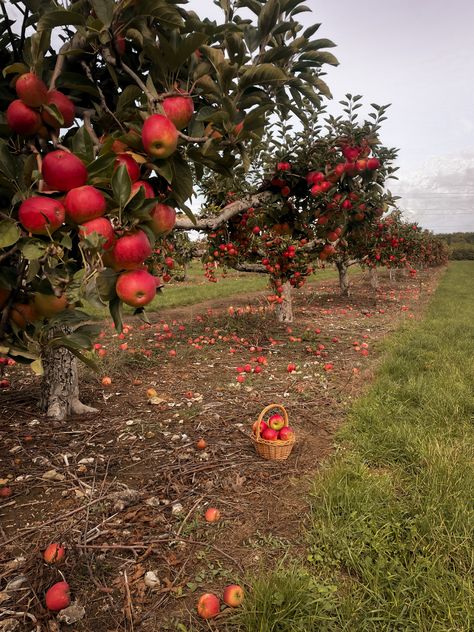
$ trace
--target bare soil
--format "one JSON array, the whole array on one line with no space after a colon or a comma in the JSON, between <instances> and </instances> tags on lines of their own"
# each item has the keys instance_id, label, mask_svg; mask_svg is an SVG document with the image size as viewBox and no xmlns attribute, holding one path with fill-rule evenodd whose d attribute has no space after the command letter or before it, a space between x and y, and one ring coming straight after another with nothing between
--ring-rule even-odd
<instances>
[{"instance_id":1,"label":"bare soil","mask_svg":"<svg viewBox=\"0 0 474 632\"><path fill-rule=\"evenodd\" d=\"M289 327L277 324L261 293L156 313L150 326L131 318L125 336L119 337L107 322L98 341L107 350L99 376L84 371L82 385L83 401L99 408L99 413L57 423L39 415L35 409L40 387L38 380L16 365L9 370L12 388L0 394L0 478L12 488L12 496L0 500L0 624L10 618L20 623L11 630L65 630L97 632L226 629L226 610L209 626L195 616L195 604L200 593L211 591L221 594L226 584L242 582L248 574L269 567L285 553L302 554L304 521L311 484L321 464L333 451L335 433L352 402L371 381L381 354L381 340L403 322L420 316L442 272L429 271L393 282L383 275L376 298L363 274L352 279L352 298L340 298L335 282L306 286L295 295L295 322ZM290 457L284 461L265 461L256 454L251 438L251 425L268 403L283 404L298 438ZM44 593L62 574L69 582L74 600L86 609L84 617L68 626L44 608ZM64 542L67 557L58 565L46 565L41 553L50 542ZM221 520L208 524L203 518L207 507L219 508ZM160 584L150 588L144 574L154 571ZM203 437L208 446L200 451L195 445ZM112 378L111 386L101 386L104 375ZM295 363L298 370L288 373L288 363ZM252 372L237 373L249 364ZM243 384L236 381L238 375L246 376ZM157 396L146 395L152 387Z\"/></svg>"}]
</instances>

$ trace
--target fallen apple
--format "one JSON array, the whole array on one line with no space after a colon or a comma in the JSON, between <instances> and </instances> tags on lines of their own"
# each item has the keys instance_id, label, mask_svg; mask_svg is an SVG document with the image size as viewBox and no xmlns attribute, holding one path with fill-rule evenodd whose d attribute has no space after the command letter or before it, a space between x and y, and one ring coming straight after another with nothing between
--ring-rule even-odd
<instances>
[{"instance_id":1,"label":"fallen apple","mask_svg":"<svg viewBox=\"0 0 474 632\"><path fill-rule=\"evenodd\" d=\"M232 584L227 586L224 590L223 595L223 600L225 604L232 607L236 607L240 605L243 601L244 597L244 591L241 586Z\"/></svg>"},{"instance_id":2,"label":"fallen apple","mask_svg":"<svg viewBox=\"0 0 474 632\"><path fill-rule=\"evenodd\" d=\"M70 604L70 588L67 582L63 581L56 583L47 590L45 598L46 607L52 611L59 611L69 606Z\"/></svg>"},{"instance_id":3,"label":"fallen apple","mask_svg":"<svg viewBox=\"0 0 474 632\"><path fill-rule=\"evenodd\" d=\"M217 596L211 593L205 593L199 598L197 606L197 611L199 616L204 619L209 619L213 618L219 614L220 610L220 602Z\"/></svg>"},{"instance_id":4,"label":"fallen apple","mask_svg":"<svg viewBox=\"0 0 474 632\"><path fill-rule=\"evenodd\" d=\"M47 563L52 564L57 563L63 560L65 556L65 549L61 544L57 543L51 543L45 550L43 554L43 558Z\"/></svg>"},{"instance_id":5,"label":"fallen apple","mask_svg":"<svg viewBox=\"0 0 474 632\"><path fill-rule=\"evenodd\" d=\"M206 510L204 517L207 522L215 522L219 520L221 515L219 510L217 508L211 507Z\"/></svg>"}]
</instances>

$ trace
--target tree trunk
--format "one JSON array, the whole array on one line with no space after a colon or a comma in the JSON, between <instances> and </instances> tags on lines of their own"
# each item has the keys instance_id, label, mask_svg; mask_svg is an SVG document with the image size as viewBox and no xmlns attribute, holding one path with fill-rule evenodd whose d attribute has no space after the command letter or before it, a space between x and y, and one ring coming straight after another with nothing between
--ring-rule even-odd
<instances>
[{"instance_id":1,"label":"tree trunk","mask_svg":"<svg viewBox=\"0 0 474 632\"><path fill-rule=\"evenodd\" d=\"M283 285L283 292L281 296L284 302L277 304L277 316L278 322L286 323L293 322L292 294L292 287L288 280Z\"/></svg>"},{"instance_id":2,"label":"tree trunk","mask_svg":"<svg viewBox=\"0 0 474 632\"><path fill-rule=\"evenodd\" d=\"M338 270L339 276L339 283L342 296L349 296L349 286L348 269L347 260L336 260L336 266Z\"/></svg>"},{"instance_id":3,"label":"tree trunk","mask_svg":"<svg viewBox=\"0 0 474 632\"><path fill-rule=\"evenodd\" d=\"M370 284L373 290L377 290L379 285L377 270L375 267L371 267L370 269L369 267L369 274Z\"/></svg>"},{"instance_id":4,"label":"tree trunk","mask_svg":"<svg viewBox=\"0 0 474 632\"><path fill-rule=\"evenodd\" d=\"M44 373L42 380L39 407L49 417L61 420L72 414L76 415L97 412L97 409L84 405L79 399L79 388L77 359L66 347L55 348L47 347L42 357ZM62 335L72 332L66 328L62 328Z\"/></svg>"}]
</instances>

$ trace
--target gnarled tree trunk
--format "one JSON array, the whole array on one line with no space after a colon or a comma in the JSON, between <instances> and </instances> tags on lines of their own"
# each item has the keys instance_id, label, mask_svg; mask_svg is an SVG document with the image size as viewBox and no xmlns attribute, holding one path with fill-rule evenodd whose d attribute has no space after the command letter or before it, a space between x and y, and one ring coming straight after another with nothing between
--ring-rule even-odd
<instances>
[{"instance_id":1,"label":"gnarled tree trunk","mask_svg":"<svg viewBox=\"0 0 474 632\"><path fill-rule=\"evenodd\" d=\"M48 346L43 353L42 360L44 372L42 381L39 406L41 411L46 413L50 417L61 420L72 414L83 414L97 412L97 409L84 405L79 399L79 388L77 358L65 347L54 348ZM61 335L66 335L72 331L62 327Z\"/></svg>"},{"instance_id":2,"label":"gnarled tree trunk","mask_svg":"<svg viewBox=\"0 0 474 632\"><path fill-rule=\"evenodd\" d=\"M379 282L377 273L377 269L375 267L371 267L370 269L369 267L369 276L370 284L373 290L375 291L377 290L379 286Z\"/></svg>"},{"instance_id":3,"label":"gnarled tree trunk","mask_svg":"<svg viewBox=\"0 0 474 632\"><path fill-rule=\"evenodd\" d=\"M349 296L349 288L348 265L348 261L345 259L339 259L335 261L339 276L339 283L342 296Z\"/></svg>"},{"instance_id":4,"label":"gnarled tree trunk","mask_svg":"<svg viewBox=\"0 0 474 632\"><path fill-rule=\"evenodd\" d=\"M283 323L293 322L292 292L292 287L288 280L283 285L283 291L281 296L284 302L277 304L277 318L279 322L285 322Z\"/></svg>"}]
</instances>

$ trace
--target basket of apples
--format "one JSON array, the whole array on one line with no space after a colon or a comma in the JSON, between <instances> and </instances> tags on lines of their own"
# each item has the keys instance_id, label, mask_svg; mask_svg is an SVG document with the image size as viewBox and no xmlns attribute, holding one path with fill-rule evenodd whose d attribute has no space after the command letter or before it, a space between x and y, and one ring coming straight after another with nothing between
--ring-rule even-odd
<instances>
[{"instance_id":1,"label":"basket of apples","mask_svg":"<svg viewBox=\"0 0 474 632\"><path fill-rule=\"evenodd\" d=\"M284 407L278 404L270 404L262 410L257 421L253 425L253 430L252 439L258 454L265 459L274 460L286 460L290 454L295 443L295 433L288 423L288 415ZM274 413L265 421L264 419L269 412L278 409L278 413Z\"/></svg>"}]
</instances>

